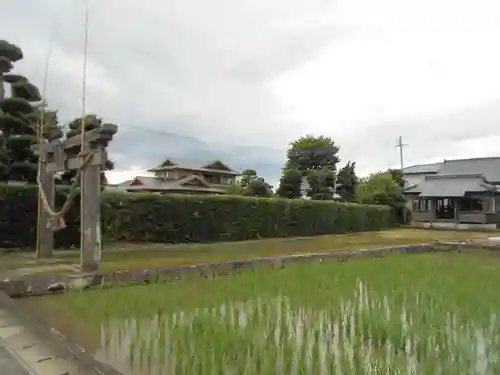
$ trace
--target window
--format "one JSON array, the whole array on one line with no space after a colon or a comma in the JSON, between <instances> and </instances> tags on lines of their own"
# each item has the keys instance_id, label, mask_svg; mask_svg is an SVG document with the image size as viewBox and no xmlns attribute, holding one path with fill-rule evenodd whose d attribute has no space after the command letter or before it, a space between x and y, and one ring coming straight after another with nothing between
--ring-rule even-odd
<instances>
[{"instance_id":1,"label":"window","mask_svg":"<svg viewBox=\"0 0 500 375\"><path fill-rule=\"evenodd\" d=\"M483 209L482 199L471 198L465 198L460 200L460 206L459 204L460 211L482 211Z\"/></svg>"},{"instance_id":2,"label":"window","mask_svg":"<svg viewBox=\"0 0 500 375\"><path fill-rule=\"evenodd\" d=\"M430 210L430 203L428 199L414 199L413 202L413 211L418 212L426 212Z\"/></svg>"}]
</instances>

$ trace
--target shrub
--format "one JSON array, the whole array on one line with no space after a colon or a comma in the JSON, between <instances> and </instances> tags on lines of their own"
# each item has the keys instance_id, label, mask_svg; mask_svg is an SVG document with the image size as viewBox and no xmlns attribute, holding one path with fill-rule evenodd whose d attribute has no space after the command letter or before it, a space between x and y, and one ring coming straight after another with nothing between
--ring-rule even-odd
<instances>
[{"instance_id":1,"label":"shrub","mask_svg":"<svg viewBox=\"0 0 500 375\"><path fill-rule=\"evenodd\" d=\"M104 192L101 201L101 213L103 237L108 241L153 242L201 242L234 241L272 237L286 237L341 233L386 228L395 225L394 215L391 209L386 207L322 201L295 200L233 196L179 195L158 195L146 193L130 193ZM32 186L12 186L0 185L0 247L34 247L36 240L36 188ZM79 206L77 197L73 206L66 216L67 228L56 233L56 247L79 246ZM56 191L56 204L60 207L67 193L67 189L58 187Z\"/></svg>"}]
</instances>

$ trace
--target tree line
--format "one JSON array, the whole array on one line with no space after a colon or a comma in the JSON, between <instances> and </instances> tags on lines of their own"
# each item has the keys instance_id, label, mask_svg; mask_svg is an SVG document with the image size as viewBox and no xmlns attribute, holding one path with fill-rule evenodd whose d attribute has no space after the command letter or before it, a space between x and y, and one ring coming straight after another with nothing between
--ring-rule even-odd
<instances>
[{"instance_id":1,"label":"tree line","mask_svg":"<svg viewBox=\"0 0 500 375\"><path fill-rule=\"evenodd\" d=\"M43 127L42 141L47 142L58 139L63 139L80 133L83 123L85 123L85 132L102 126L103 120L96 115L86 115L85 120L79 117L66 124L67 132L64 131L65 126L59 123L57 110L47 109L42 97L38 88L23 75L11 73L16 63L24 58L22 50L16 45L0 39L0 181L18 181L30 183L36 183L38 160L31 147L40 141L40 131ZM76 171L68 171L56 175L56 183L63 184L71 184L76 175ZM106 183L104 171L113 169L113 163L109 160L101 170L101 182Z\"/></svg>"},{"instance_id":2,"label":"tree line","mask_svg":"<svg viewBox=\"0 0 500 375\"><path fill-rule=\"evenodd\" d=\"M404 181L400 170L391 169L360 178L356 174L356 162L349 160L339 168L340 159L338 155L340 149L331 137L306 135L290 143L278 188L273 193L273 187L266 182L263 178L258 176L257 171L248 169L243 172L240 182L231 188L229 193L260 197L278 197L291 199L306 198L314 200L335 200L365 204L386 205L394 207L400 216L404 206L404 199L403 195Z\"/></svg>"}]
</instances>

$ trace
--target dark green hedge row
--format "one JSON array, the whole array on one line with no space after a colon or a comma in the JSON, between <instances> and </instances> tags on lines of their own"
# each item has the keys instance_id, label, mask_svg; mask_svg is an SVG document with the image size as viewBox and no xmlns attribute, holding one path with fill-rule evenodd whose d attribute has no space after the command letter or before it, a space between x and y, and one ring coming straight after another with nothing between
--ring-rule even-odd
<instances>
[{"instance_id":1,"label":"dark green hedge row","mask_svg":"<svg viewBox=\"0 0 500 375\"><path fill-rule=\"evenodd\" d=\"M372 206L321 201L269 199L233 196L161 195L143 194L114 193L103 193L101 202L102 212L102 228L105 241L110 241L191 242L234 241L270 237L285 237L340 233L387 228L395 225L395 215L390 208L383 206ZM0 185L0 247L33 247L36 239L36 191L34 187ZM79 205L77 200L65 219L69 227L56 233L56 247L64 247L79 246ZM59 206L64 200L68 189L58 188L56 198Z\"/></svg>"}]
</instances>

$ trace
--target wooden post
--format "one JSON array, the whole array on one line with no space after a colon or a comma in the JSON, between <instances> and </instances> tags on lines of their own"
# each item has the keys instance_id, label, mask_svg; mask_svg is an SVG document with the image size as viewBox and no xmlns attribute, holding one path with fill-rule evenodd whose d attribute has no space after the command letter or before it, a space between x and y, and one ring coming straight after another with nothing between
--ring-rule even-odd
<instances>
[{"instance_id":1,"label":"wooden post","mask_svg":"<svg viewBox=\"0 0 500 375\"><path fill-rule=\"evenodd\" d=\"M107 158L106 147L113 137L117 130L117 126L113 124L103 124L102 127L86 132L83 138L84 154L92 157L85 166L81 174L81 193L82 205L81 213L80 270L84 272L96 272L100 266L102 246L100 215L100 194L101 190L100 181L101 167L105 165ZM41 171L42 183L49 205L54 208L54 195L55 191L54 180L54 173L58 171L71 170L77 170L84 166L82 156L77 154L81 147L82 137L78 135L62 141L57 140L45 145L34 145L33 148L37 154L43 154L45 161ZM48 256L52 253L54 234L54 229L48 226L50 217L45 207L43 207L40 219L40 250L39 257Z\"/></svg>"},{"instance_id":2,"label":"wooden post","mask_svg":"<svg viewBox=\"0 0 500 375\"><path fill-rule=\"evenodd\" d=\"M51 258L54 245L54 231L48 226L50 218L48 212L44 209L43 205L40 201L40 213L38 235L38 246L36 256L38 258ZM45 164L40 165L40 179L48 204L52 207L54 206L55 196L55 185L53 173L48 172ZM41 192L38 190L38 199L41 200Z\"/></svg>"},{"instance_id":3,"label":"wooden post","mask_svg":"<svg viewBox=\"0 0 500 375\"><path fill-rule=\"evenodd\" d=\"M82 174L82 183L83 191L81 197L85 205L81 217L81 245L80 268L81 272L94 272L98 270L101 259L101 253L102 249L101 236L100 205L100 165L90 165Z\"/></svg>"},{"instance_id":4,"label":"wooden post","mask_svg":"<svg viewBox=\"0 0 500 375\"><path fill-rule=\"evenodd\" d=\"M434 221L436 213L436 199L434 198L429 198L429 210L430 218L429 216L430 222L430 226L428 227L432 228L433 226Z\"/></svg>"},{"instance_id":5,"label":"wooden post","mask_svg":"<svg viewBox=\"0 0 500 375\"><path fill-rule=\"evenodd\" d=\"M459 228L460 224L460 201L457 197L457 199L454 199L454 214L455 224L456 228Z\"/></svg>"}]
</instances>

